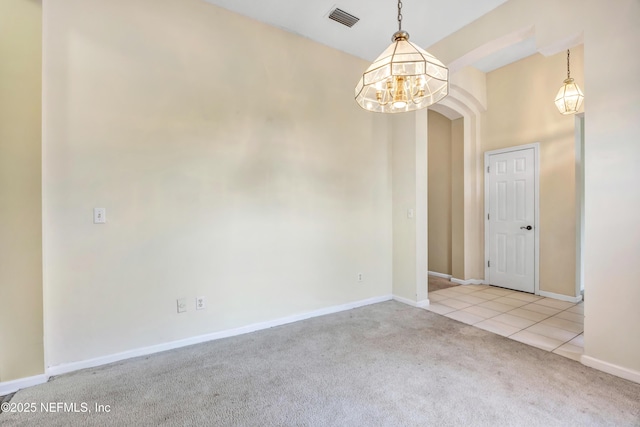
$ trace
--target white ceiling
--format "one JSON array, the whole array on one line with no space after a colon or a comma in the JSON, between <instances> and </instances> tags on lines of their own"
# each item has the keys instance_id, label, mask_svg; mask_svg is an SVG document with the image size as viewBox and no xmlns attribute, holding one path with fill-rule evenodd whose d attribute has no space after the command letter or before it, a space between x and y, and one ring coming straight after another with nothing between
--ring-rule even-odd
<instances>
[{"instance_id":1,"label":"white ceiling","mask_svg":"<svg viewBox=\"0 0 640 427\"><path fill-rule=\"evenodd\" d=\"M305 37L372 62L390 43L392 34L397 30L397 1L390 0L204 0L213 4ZM468 24L502 4L508 0L403 0L403 29L410 33L411 41L424 48L428 47ZM326 17L335 6L361 19L351 29ZM480 65L485 69L496 68L507 64L497 65L488 60ZM509 58L513 58L516 52L511 52Z\"/></svg>"}]
</instances>

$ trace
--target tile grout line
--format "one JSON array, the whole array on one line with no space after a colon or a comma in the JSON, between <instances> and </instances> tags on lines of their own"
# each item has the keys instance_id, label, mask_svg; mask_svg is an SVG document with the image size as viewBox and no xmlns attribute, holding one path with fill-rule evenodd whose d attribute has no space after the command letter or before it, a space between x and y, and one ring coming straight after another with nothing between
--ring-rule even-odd
<instances>
[{"instance_id":1,"label":"tile grout line","mask_svg":"<svg viewBox=\"0 0 640 427\"><path fill-rule=\"evenodd\" d=\"M564 309L560 309L557 313L548 316L524 328L521 328L517 331L509 335L504 336L513 340L513 339L510 337L527 329L536 325L548 319L568 310L578 305L578 303L576 303L571 306ZM510 310L506 312L502 312L494 316L488 318L484 318L480 321L475 323L480 323L484 321L489 319L493 319L503 314L507 314L519 308L525 309L524 307L546 298L547 297L541 297L536 300L527 302L523 306L515 307ZM544 350L552 353L559 348L568 343L574 339L578 336L584 333L584 331L578 333L568 340L563 342L560 339L561 344L555 347L551 350ZM460 302L467 303L465 304L470 304L469 307L465 307L465 309L476 306L479 306L480 303L472 304L462 300L458 300L454 297L448 297L444 299L455 299ZM480 292L488 288L483 288L481 289L475 290L471 292L462 293L458 296L470 295L476 292ZM451 314L455 312L459 312L465 310L463 309L457 309L454 307L446 306L455 309L450 312L442 315L449 318L448 314ZM505 295L497 295L497 297L490 300L487 300L483 302L493 301L496 299L506 297L508 298L509 293ZM549 325L549 327L553 327L560 330L573 334L576 332L566 330L562 328L556 327ZM500 320L495 319L495 321L503 325L511 327L515 327L517 326L510 325L500 321ZM519 318L532 321L531 319L527 319L516 314L510 314L513 316L519 317ZM548 337L540 334L536 334L552 340L556 338ZM546 305L538 304L548 308L554 309L554 307L544 306ZM565 320L574 323L578 323L565 319L560 320ZM441 295L448 296L446 294L437 294ZM475 326L475 324L470 324L470 326ZM471 313L464 312L468 314L473 314ZM517 300L517 298L511 298ZM523 299L518 301L524 301ZM544 313L538 313L541 314L546 314ZM451 292L456 292L455 290ZM532 311L531 309L527 311ZM574 314L579 314L578 312ZM475 315L478 317L483 317L479 316ZM534 333L533 331L529 333ZM558 354L557 352L553 354ZM583 326L582 330L585 327ZM440 304L443 305L447 304ZM503 288L498 288L501 289ZM439 291L434 291L437 292ZM517 291L512 291L515 292ZM507 305L509 304L504 304ZM496 311L498 310L493 310ZM467 322L462 322L465 323ZM497 334L500 335L502 334ZM529 345L531 344L526 344ZM538 348L540 347L535 347Z\"/></svg>"},{"instance_id":2,"label":"tile grout line","mask_svg":"<svg viewBox=\"0 0 640 427\"><path fill-rule=\"evenodd\" d=\"M556 352L554 351L561 347L568 343L574 339L578 336L584 333L584 323L582 329L582 331L569 340L561 344L557 347L552 350L551 352ZM566 311L578 305L577 303L572 306L568 308L561 311L555 315L554 316L561 313ZM582 348L582 352L584 355L584 348ZM563 319L561 320L565 320L567 319ZM572 322L575 323L577 322Z\"/></svg>"}]
</instances>

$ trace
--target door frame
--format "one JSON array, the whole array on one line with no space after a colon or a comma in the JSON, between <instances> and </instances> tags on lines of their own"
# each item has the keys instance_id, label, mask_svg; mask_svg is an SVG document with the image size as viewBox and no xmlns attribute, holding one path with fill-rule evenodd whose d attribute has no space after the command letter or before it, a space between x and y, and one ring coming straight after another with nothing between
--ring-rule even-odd
<instances>
[{"instance_id":1,"label":"door frame","mask_svg":"<svg viewBox=\"0 0 640 427\"><path fill-rule=\"evenodd\" d=\"M534 295L540 295L539 282L539 256L540 252L539 235L539 227L540 217L539 213L540 191L539 183L540 163L540 142L527 144L488 151L484 151L484 165L483 169L484 183L484 265L485 275L484 284L491 284L490 269L488 265L490 250L490 226L488 217L490 212L489 181L487 178L487 168L489 165L489 157L492 155L500 154L530 149L534 149L534 217L535 215L534 225Z\"/></svg>"}]
</instances>

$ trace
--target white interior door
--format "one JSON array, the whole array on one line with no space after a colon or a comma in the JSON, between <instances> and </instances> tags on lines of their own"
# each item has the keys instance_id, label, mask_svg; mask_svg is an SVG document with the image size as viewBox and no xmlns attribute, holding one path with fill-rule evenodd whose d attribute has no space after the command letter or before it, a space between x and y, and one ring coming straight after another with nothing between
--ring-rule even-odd
<instances>
[{"instance_id":1,"label":"white interior door","mask_svg":"<svg viewBox=\"0 0 640 427\"><path fill-rule=\"evenodd\" d=\"M488 235L489 239L488 280L493 285L531 293L535 293L535 267L536 223L536 154L534 148L519 149L515 148L513 150L494 154L488 153L488 199L489 205L487 221L489 229Z\"/></svg>"}]
</instances>

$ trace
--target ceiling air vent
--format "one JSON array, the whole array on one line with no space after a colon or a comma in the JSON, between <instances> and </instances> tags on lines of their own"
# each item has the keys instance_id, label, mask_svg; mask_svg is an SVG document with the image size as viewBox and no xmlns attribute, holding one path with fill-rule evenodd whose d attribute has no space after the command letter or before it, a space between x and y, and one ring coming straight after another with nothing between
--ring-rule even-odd
<instances>
[{"instance_id":1,"label":"ceiling air vent","mask_svg":"<svg viewBox=\"0 0 640 427\"><path fill-rule=\"evenodd\" d=\"M348 27L351 27L359 21L360 19L336 7L329 15L328 17L333 20Z\"/></svg>"}]
</instances>

